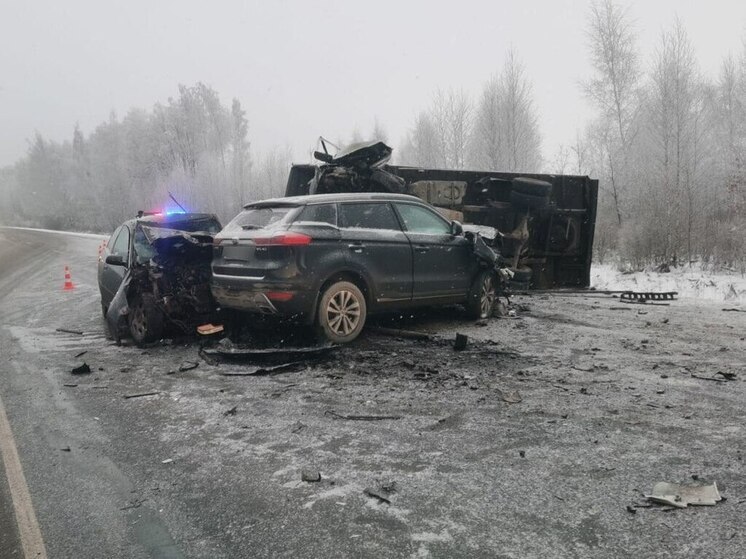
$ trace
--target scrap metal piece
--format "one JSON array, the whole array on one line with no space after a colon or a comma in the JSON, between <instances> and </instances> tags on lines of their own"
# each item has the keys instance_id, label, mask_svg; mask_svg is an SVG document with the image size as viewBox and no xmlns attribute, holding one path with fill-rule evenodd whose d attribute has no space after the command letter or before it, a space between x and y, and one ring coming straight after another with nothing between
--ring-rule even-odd
<instances>
[{"instance_id":1,"label":"scrap metal piece","mask_svg":"<svg viewBox=\"0 0 746 559\"><path fill-rule=\"evenodd\" d=\"M235 344L226 338L219 343L216 347L202 349L203 353L211 356L213 355L225 357L242 357L246 358L288 355L310 357L322 355L336 349L338 346L334 344L327 344L315 346L303 347L283 347L263 348L247 347L243 345Z\"/></svg>"},{"instance_id":2,"label":"scrap metal piece","mask_svg":"<svg viewBox=\"0 0 746 559\"><path fill-rule=\"evenodd\" d=\"M713 506L722 499L715 482L708 485L684 485L665 482L660 482L655 484L652 494L644 496L650 501L679 508L685 508L689 505Z\"/></svg>"}]
</instances>

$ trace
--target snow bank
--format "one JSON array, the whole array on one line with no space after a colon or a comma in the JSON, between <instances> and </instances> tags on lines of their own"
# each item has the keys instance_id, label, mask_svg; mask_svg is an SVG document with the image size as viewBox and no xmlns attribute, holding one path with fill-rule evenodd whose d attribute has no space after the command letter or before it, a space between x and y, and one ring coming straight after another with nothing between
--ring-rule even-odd
<instances>
[{"instance_id":1,"label":"snow bank","mask_svg":"<svg viewBox=\"0 0 746 559\"><path fill-rule=\"evenodd\" d=\"M699 266L695 265L673 268L667 273L661 273L651 270L629 273L619 272L615 265L607 264L602 265L594 264L591 270L591 287L601 290L662 291L677 291L682 298L692 298L740 304L746 304L746 277L740 274L724 272L716 273L705 271Z\"/></svg>"}]
</instances>

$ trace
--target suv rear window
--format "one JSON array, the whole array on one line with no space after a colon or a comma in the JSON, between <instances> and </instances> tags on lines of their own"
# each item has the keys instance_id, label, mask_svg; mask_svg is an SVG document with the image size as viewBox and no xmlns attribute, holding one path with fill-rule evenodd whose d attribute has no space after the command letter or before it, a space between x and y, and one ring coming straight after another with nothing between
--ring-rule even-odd
<instances>
[{"instance_id":1,"label":"suv rear window","mask_svg":"<svg viewBox=\"0 0 746 559\"><path fill-rule=\"evenodd\" d=\"M349 203L340 205L340 223L341 227L351 228L382 229L402 231L392 207L387 203Z\"/></svg>"},{"instance_id":2,"label":"suv rear window","mask_svg":"<svg viewBox=\"0 0 746 559\"><path fill-rule=\"evenodd\" d=\"M239 232L243 230L261 229L274 227L288 222L289 218L293 216L298 208L295 206L277 206L275 207L267 207L247 208L240 213L224 228L223 232Z\"/></svg>"}]
</instances>

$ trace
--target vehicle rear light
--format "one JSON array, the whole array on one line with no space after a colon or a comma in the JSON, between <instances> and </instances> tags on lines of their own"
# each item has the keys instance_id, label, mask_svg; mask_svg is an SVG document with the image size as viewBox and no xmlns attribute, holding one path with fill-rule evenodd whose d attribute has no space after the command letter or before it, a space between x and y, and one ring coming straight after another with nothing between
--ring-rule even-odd
<instances>
[{"instance_id":1,"label":"vehicle rear light","mask_svg":"<svg viewBox=\"0 0 746 559\"><path fill-rule=\"evenodd\" d=\"M313 237L299 233L289 232L291 233L283 233L271 236L272 237L255 237L253 240L257 246L305 246L311 243Z\"/></svg>"},{"instance_id":2,"label":"vehicle rear light","mask_svg":"<svg viewBox=\"0 0 746 559\"><path fill-rule=\"evenodd\" d=\"M267 292L266 295L269 300L283 302L288 301L293 298L294 294L293 292L283 291L276 291L272 292Z\"/></svg>"}]
</instances>

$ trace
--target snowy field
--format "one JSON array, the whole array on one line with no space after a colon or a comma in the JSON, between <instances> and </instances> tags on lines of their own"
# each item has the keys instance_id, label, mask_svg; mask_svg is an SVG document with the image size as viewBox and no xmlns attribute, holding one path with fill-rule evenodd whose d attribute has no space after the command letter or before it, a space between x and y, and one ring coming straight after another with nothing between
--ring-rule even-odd
<instances>
[{"instance_id":1,"label":"snowy field","mask_svg":"<svg viewBox=\"0 0 746 559\"><path fill-rule=\"evenodd\" d=\"M680 297L715 301L746 306L746 276L733 272L712 272L703 270L701 266L696 265L673 268L667 273L660 273L650 269L639 272L620 272L614 264L593 264L591 272L591 286L596 289L603 290L662 291L677 291Z\"/></svg>"}]
</instances>

